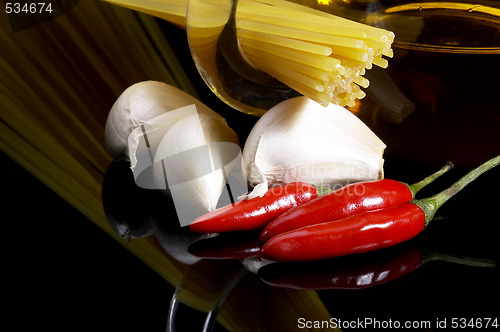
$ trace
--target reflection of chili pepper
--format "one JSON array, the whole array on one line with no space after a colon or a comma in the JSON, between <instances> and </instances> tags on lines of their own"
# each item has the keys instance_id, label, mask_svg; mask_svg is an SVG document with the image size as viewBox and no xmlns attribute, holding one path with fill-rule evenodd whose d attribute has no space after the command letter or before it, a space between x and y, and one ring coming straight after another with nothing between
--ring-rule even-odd
<instances>
[{"instance_id":1,"label":"reflection of chili pepper","mask_svg":"<svg viewBox=\"0 0 500 332\"><path fill-rule=\"evenodd\" d=\"M195 232L204 233L210 233L259 229L263 228L272 220L281 214L290 209L317 197L317 192L315 186L300 182L291 183L270 188L263 196L237 202L211 212L196 219L190 224L190 229Z\"/></svg>"},{"instance_id":2,"label":"reflection of chili pepper","mask_svg":"<svg viewBox=\"0 0 500 332\"><path fill-rule=\"evenodd\" d=\"M275 263L266 265L258 270L259 277L266 283L274 286L307 290L342 289L361 289L387 283L414 271L427 262L436 260L449 261L459 264L480 267L494 267L495 263L489 260L452 256L422 249L418 246L413 244L400 248L391 248L376 252L367 253L353 257L344 257L318 262L307 262Z\"/></svg>"},{"instance_id":3,"label":"reflection of chili pepper","mask_svg":"<svg viewBox=\"0 0 500 332\"><path fill-rule=\"evenodd\" d=\"M410 239L420 233L432 219L436 211L451 197L484 172L500 164L500 156L497 156L467 174L449 188L434 196L424 199L404 203L398 206L361 213L336 221L307 226L291 231L277 235L265 243L261 249L260 255L265 258L277 261L300 261L322 259L370 251L394 245Z\"/></svg>"},{"instance_id":4,"label":"reflection of chili pepper","mask_svg":"<svg viewBox=\"0 0 500 332\"><path fill-rule=\"evenodd\" d=\"M351 184L310 201L298 207L292 209L284 213L267 225L260 237L260 241L263 243L278 234L314 224L342 219L346 217L364 212L398 205L408 201L412 200L417 192L453 167L449 162L447 165L437 172L417 183L410 185L389 179Z\"/></svg>"},{"instance_id":5,"label":"reflection of chili pepper","mask_svg":"<svg viewBox=\"0 0 500 332\"><path fill-rule=\"evenodd\" d=\"M258 238L258 233L250 232L229 232L220 234L217 236L200 240L190 245L188 249L189 253L200 258L217 259L240 259L258 255L260 248Z\"/></svg>"},{"instance_id":6,"label":"reflection of chili pepper","mask_svg":"<svg viewBox=\"0 0 500 332\"><path fill-rule=\"evenodd\" d=\"M389 282L409 273L421 266L422 262L422 253L418 247L413 246L402 251L397 251L369 253L355 257L345 257L333 259L326 262L307 262L279 263L269 264L261 268L258 273L263 281L274 286L310 290L333 289L361 289Z\"/></svg>"}]
</instances>

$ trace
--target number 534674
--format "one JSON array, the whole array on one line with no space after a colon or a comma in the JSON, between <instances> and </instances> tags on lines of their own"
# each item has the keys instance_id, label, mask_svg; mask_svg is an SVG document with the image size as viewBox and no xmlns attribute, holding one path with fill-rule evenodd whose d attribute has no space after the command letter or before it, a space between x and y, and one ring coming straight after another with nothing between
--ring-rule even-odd
<instances>
[{"instance_id":1,"label":"number 534674","mask_svg":"<svg viewBox=\"0 0 500 332\"><path fill-rule=\"evenodd\" d=\"M52 4L43 2L24 3L16 2L5 2L5 12L8 14L22 14L20 13L29 14L52 13Z\"/></svg>"}]
</instances>

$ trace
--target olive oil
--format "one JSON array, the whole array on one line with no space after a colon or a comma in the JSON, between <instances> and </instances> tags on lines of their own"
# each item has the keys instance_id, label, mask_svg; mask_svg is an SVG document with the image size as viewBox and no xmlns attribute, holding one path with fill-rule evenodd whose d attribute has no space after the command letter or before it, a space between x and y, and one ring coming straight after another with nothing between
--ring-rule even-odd
<instances>
[{"instance_id":1,"label":"olive oil","mask_svg":"<svg viewBox=\"0 0 500 332\"><path fill-rule=\"evenodd\" d=\"M418 32L399 31L400 39L396 30L396 40L394 44L394 56L385 72L371 70L371 86L366 90L367 96L352 109L388 144L387 154L413 161L439 163L451 160L456 164L469 167L500 153L500 101L498 97L500 90L500 17L477 15L462 11L452 12L442 10L434 13L413 13L412 19L418 18L421 22L407 27L420 27ZM415 40L404 40L411 35Z\"/></svg>"}]
</instances>

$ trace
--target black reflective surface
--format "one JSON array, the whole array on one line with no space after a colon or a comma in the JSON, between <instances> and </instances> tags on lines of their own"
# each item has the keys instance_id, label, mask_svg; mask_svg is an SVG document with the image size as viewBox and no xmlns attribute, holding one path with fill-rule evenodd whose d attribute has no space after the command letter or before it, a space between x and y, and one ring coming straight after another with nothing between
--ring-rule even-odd
<instances>
[{"instance_id":1,"label":"black reflective surface","mask_svg":"<svg viewBox=\"0 0 500 332\"><path fill-rule=\"evenodd\" d=\"M54 331L87 331L100 330L129 332L136 331L165 331L167 313L169 302L175 288L124 247L41 182L0 152L1 168L7 175L2 182L3 195L0 205L4 213L2 220L4 227L2 266L4 315L2 321L10 330L23 331L49 330Z\"/></svg>"},{"instance_id":2,"label":"black reflective surface","mask_svg":"<svg viewBox=\"0 0 500 332\"><path fill-rule=\"evenodd\" d=\"M385 251L364 256L301 264L298 268L264 265L260 275L255 272L260 265L257 259L203 259L191 264L180 285L171 285L31 176L14 165L4 162L4 166L17 181L7 181L8 194L3 199L5 210L23 212L17 219L5 219L8 232L6 257L8 282L16 292L5 297L10 308L29 313L31 320L14 320L19 328L49 327L55 331L66 331L73 328L68 321L78 325L77 330L90 330L97 327L115 331L166 331L171 301L177 287L188 290L180 299L173 322L183 331L201 330L213 308L220 307L217 316L221 321L213 323L213 331L226 331L228 322L237 330L260 331L299 331L300 318L354 320L367 317L382 320L441 323L445 318L450 325L453 318L499 317L499 267L488 267L492 261L499 263L498 230L498 185L500 178L499 169L485 174L443 206L439 215L421 235L408 243ZM360 276L364 266L392 261L404 265L408 256L408 266L420 257L424 259L421 265L396 279L363 289L332 289L310 290L336 272ZM410 182L433 170L427 167L388 160L386 167L389 176ZM305 283L312 275L316 285L307 284L308 291L271 285L264 278L271 273L275 276L299 277L296 282ZM440 181L421 193L422 198L439 190L460 176L465 170L454 169ZM229 237L225 234L229 241L216 242L217 250L234 248L230 244L240 237L252 239L252 234ZM26 199L31 200L30 209L26 209ZM364 272L379 271L372 268Z\"/></svg>"},{"instance_id":3,"label":"black reflective surface","mask_svg":"<svg viewBox=\"0 0 500 332\"><path fill-rule=\"evenodd\" d=\"M170 305L167 325L180 331L200 330L205 326L211 326L214 331L299 331L308 322L334 319L349 322L367 318L384 323L393 322L421 324L408 330L436 330L446 323L449 328L454 318L499 318L500 306L497 300L500 294L499 273L500 249L498 245L499 200L500 169L495 169L483 175L444 205L439 211L434 221L418 236L407 243L382 251L360 256L286 266L262 261L254 254L256 234L223 234L218 237L194 235L176 226L174 212L171 208L161 210L162 217L155 219L156 236L167 254L190 266L173 294ZM419 142L412 142L412 136L404 139L409 142L403 153L389 147L384 168L386 177L409 183L413 183L434 172L446 162L454 160L444 152L435 158L435 150L430 144L433 134L439 137L442 133L428 129L426 143L433 158L414 156L409 162L406 157ZM229 109L206 88L196 75L196 71L188 61L184 65L187 71L191 70L202 100L224 116L239 136L241 145L257 119ZM472 167L479 164L478 155L467 156L465 148L459 162L453 170L420 192L417 198L430 196L448 187ZM482 135L471 136L468 146L479 145L482 153L492 157L500 152L500 144L491 141L483 142ZM180 31L167 25L166 34L182 58L189 54ZM394 125L386 125L375 113L371 123L378 130L390 130ZM332 279L339 284L342 276L349 286L358 283L365 287L332 287ZM286 284L274 284L269 278L286 280ZM452 156L457 156L461 150L458 146ZM491 122L488 127L495 126L497 122ZM476 126L464 130L478 130ZM419 156L426 148L420 147ZM461 126L465 123L454 123Z\"/></svg>"},{"instance_id":4,"label":"black reflective surface","mask_svg":"<svg viewBox=\"0 0 500 332\"><path fill-rule=\"evenodd\" d=\"M450 324L452 318L494 318L498 316L499 308L497 298L500 293L498 263L500 259L497 237L498 222L497 205L499 198L496 186L500 181L500 169L494 169L479 178L445 204L427 228L414 239L393 247L369 253L319 261L295 263L278 263L262 260L258 255L258 231L203 235L192 233L176 224L175 211L168 203L169 199L158 192L156 199L150 201L148 207L153 213L154 234L165 250L165 254L189 266L171 299L167 323L169 331L185 331L188 327L208 331L287 331L300 330L307 322L324 321L331 327L333 321L357 321L372 318L371 323L408 322L434 328L446 318ZM433 171L433 167L418 165L387 157L385 176L409 183ZM466 169L456 168L418 194L418 197L426 197L444 189L465 173Z\"/></svg>"}]
</instances>

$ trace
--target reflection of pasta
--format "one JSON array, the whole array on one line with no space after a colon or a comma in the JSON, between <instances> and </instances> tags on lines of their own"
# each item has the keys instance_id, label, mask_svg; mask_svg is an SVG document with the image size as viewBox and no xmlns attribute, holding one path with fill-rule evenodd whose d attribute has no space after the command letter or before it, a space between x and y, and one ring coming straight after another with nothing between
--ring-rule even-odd
<instances>
[{"instance_id":1,"label":"reflection of pasta","mask_svg":"<svg viewBox=\"0 0 500 332\"><path fill-rule=\"evenodd\" d=\"M362 75L374 64L383 68L387 67L388 63L382 56L392 57L391 45L395 35L389 31L373 27L283 0L239 0L237 18L238 35L241 47L251 64L273 76L298 92L324 105L331 102L345 106L353 106L356 99L361 99L366 95L359 87L368 87L369 81Z\"/></svg>"}]
</instances>

